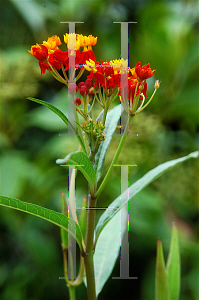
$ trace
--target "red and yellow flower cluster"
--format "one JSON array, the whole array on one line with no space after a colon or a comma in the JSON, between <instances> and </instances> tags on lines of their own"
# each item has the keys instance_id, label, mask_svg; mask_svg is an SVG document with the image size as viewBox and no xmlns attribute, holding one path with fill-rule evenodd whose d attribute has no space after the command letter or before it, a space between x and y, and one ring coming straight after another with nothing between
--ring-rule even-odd
<instances>
[{"instance_id":1,"label":"red and yellow flower cluster","mask_svg":"<svg viewBox=\"0 0 199 300\"><path fill-rule=\"evenodd\" d=\"M109 61L103 62L101 59L101 63L99 66L99 62L95 62L90 59L90 60L86 62L85 69L91 72L88 78L94 79L94 88L100 85L106 89L114 89L115 87L119 87L119 95L123 96L122 95L122 89L125 95L126 89L128 92L128 98L132 103L136 92L136 96L142 94L146 97L148 97L146 94L147 86L146 79L151 78L156 70L152 71L149 64L145 65L141 67L141 62L138 62L134 68L129 68L127 62L121 59L108 62ZM128 70L126 76L127 80L121 81L121 77L125 72L125 70ZM142 99L142 96L139 97Z\"/></svg>"},{"instance_id":2,"label":"red and yellow flower cluster","mask_svg":"<svg viewBox=\"0 0 199 300\"><path fill-rule=\"evenodd\" d=\"M47 42L43 40L43 44L37 44L31 47L31 50L28 52L39 60L39 64L41 71L42 76L46 70L52 71L52 67L53 68L60 70L62 65L65 67L65 71L69 69L69 55L75 56L75 63L74 67L78 68L80 64L81 65L85 64L87 60L91 59L95 62L95 56L92 48L97 42L97 38L93 37L92 35L86 36L81 35L77 34L67 34L67 32L64 36L64 41L67 45L68 49L67 51L63 51L59 49L61 42L60 38L56 35L48 38ZM80 47L83 47L83 52L80 51Z\"/></svg>"},{"instance_id":3,"label":"red and yellow flower cluster","mask_svg":"<svg viewBox=\"0 0 199 300\"><path fill-rule=\"evenodd\" d=\"M61 42L60 38L56 35L49 38L41 44L37 44L31 47L30 54L36 57L39 61L39 65L41 69L41 75L43 75L47 69L49 70L55 78L63 83L68 85L69 92L74 95L78 91L80 92L81 96L85 98L87 94L89 103L91 95L95 95L95 97L100 104L105 108L105 99L102 97L101 88L103 88L103 93L110 98L108 108L116 94L120 96L121 102L125 109L131 113L135 113L139 100L144 100L147 95L147 84L146 79L152 77L155 71L151 69L149 64L141 66L141 62L138 62L134 68L128 67L128 61L123 59L118 59L111 61L95 61L95 56L92 48L97 42L97 37L93 37L92 35L86 36L74 33L70 34L64 34L64 41L67 45L67 51L63 51L59 49ZM71 66L80 71L76 78L68 79L66 72ZM87 80L76 85L75 81L77 81L83 73L84 69L91 73L87 76ZM76 98L74 101L77 106L80 106L82 102L80 98ZM58 71L56 71L62 69L64 76L63 78ZM82 51L79 50L83 47Z\"/></svg>"}]
</instances>

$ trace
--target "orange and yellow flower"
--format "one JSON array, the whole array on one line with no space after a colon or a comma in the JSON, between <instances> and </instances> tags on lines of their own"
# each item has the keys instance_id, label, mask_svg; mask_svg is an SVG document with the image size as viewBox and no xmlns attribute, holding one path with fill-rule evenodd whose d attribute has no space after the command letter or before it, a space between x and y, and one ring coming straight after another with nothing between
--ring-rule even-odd
<instances>
[{"instance_id":1,"label":"orange and yellow flower","mask_svg":"<svg viewBox=\"0 0 199 300\"><path fill-rule=\"evenodd\" d=\"M61 41L59 37L56 35L53 36L49 38L48 38L47 42L45 41L43 41L43 45L47 48L49 53L54 53L54 51L59 49L58 46L61 45Z\"/></svg>"}]
</instances>

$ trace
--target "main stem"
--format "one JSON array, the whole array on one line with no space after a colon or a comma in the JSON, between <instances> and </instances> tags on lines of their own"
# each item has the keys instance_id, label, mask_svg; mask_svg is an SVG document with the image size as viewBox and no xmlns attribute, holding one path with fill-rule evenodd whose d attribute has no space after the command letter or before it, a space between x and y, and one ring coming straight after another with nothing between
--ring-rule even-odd
<instances>
[{"instance_id":1,"label":"main stem","mask_svg":"<svg viewBox=\"0 0 199 300\"><path fill-rule=\"evenodd\" d=\"M68 287L69 289L69 299L72 300L76 300L75 289L77 288L74 286L70 286Z\"/></svg>"},{"instance_id":2,"label":"main stem","mask_svg":"<svg viewBox=\"0 0 199 300\"><path fill-rule=\"evenodd\" d=\"M94 233L95 225L96 203L96 199L89 196L89 208L87 214L87 225L86 244L86 253L84 259L86 271L87 287L88 300L96 300L95 281L94 271L93 254L93 245Z\"/></svg>"}]
</instances>

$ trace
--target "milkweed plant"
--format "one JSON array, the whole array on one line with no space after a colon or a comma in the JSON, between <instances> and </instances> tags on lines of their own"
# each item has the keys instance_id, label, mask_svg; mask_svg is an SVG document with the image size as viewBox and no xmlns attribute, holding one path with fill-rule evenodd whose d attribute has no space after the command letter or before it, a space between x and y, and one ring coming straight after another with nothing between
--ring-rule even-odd
<instances>
[{"instance_id":1,"label":"milkweed plant","mask_svg":"<svg viewBox=\"0 0 199 300\"><path fill-rule=\"evenodd\" d=\"M65 122L68 132L74 135L80 144L76 152L66 153L66 157L55 160L58 165L67 165L70 171L69 194L68 198L62 191L60 199L62 210L58 212L33 204L4 196L0 198L1 205L28 213L53 223L61 228L61 243L63 258L64 278L69 291L70 300L76 300L75 288L84 282L89 300L96 300L112 271L122 246L120 242L124 235L124 230L120 232L122 219L119 214L136 194L155 179L174 166L190 158L196 158L198 153L194 152L184 157L165 162L151 170L141 178L128 187L128 194L122 193L127 196L121 205L122 192L104 211L96 225L95 220L96 213L101 194L109 180L114 166L117 162L118 157L126 140L131 139L130 129L133 119L146 108L153 98L160 85L159 79L155 81L154 90L150 98L147 94L147 79L153 77L156 70L152 70L149 64L143 66L139 61L132 69L128 64L128 60L122 58L109 61L96 61L95 55L92 48L97 42L97 37L67 32L64 36L64 42L67 46L67 51L60 50L61 40L56 34L43 43L32 46L29 53L37 59L43 76L48 70L54 78L67 87L68 91L68 115L49 103L35 98L26 98L47 107ZM178 300L180 293L180 259L177 226L173 224L172 236L169 256L166 267L165 266L161 241L157 241L157 253L155 287L155 300ZM87 181L88 187L87 197L82 196L82 203L81 212L77 219L75 200L75 177L77 172L81 172ZM120 136L120 142L107 172L101 179L106 153L115 132ZM76 245L80 249L79 272L76 276ZM100 105L101 111L95 120L94 118L95 102ZM81 77L85 71L87 75L86 81L81 81ZM109 242L108 251L106 246L107 238Z\"/></svg>"}]
</instances>

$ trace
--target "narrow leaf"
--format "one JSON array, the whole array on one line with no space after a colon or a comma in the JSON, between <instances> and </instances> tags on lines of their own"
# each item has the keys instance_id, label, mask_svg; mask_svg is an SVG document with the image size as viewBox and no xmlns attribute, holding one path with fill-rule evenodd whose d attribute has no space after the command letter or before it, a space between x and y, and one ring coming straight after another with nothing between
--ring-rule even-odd
<instances>
[{"instance_id":1,"label":"narrow leaf","mask_svg":"<svg viewBox=\"0 0 199 300\"><path fill-rule=\"evenodd\" d=\"M50 104L47 102L33 98L30 97L26 99L39 103L47 107L56 114L64 121L66 125L70 127L75 134L78 139L84 153L86 153L86 151L84 143L82 140L82 139L78 132L73 126L66 116L57 108L51 104Z\"/></svg>"},{"instance_id":2,"label":"narrow leaf","mask_svg":"<svg viewBox=\"0 0 199 300\"><path fill-rule=\"evenodd\" d=\"M119 104L109 111L107 115L105 125L105 129L106 139L103 141L101 143L97 153L95 157L95 163L94 167L96 171L96 175L97 183L101 177L103 170L104 163L105 159L105 156L113 135L116 129L117 124L123 110L123 107Z\"/></svg>"},{"instance_id":3,"label":"narrow leaf","mask_svg":"<svg viewBox=\"0 0 199 300\"><path fill-rule=\"evenodd\" d=\"M64 159L57 159L56 162L58 164L64 164L66 163L70 165L75 165L77 169L81 171L86 179L89 183L90 185L91 193L94 194L94 187L96 176L95 171L91 162L87 156L82 151L79 151L68 154Z\"/></svg>"},{"instance_id":4,"label":"narrow leaf","mask_svg":"<svg viewBox=\"0 0 199 300\"><path fill-rule=\"evenodd\" d=\"M177 228L175 224L174 223L172 231L172 235L170 247L169 254L167 262L167 274L169 287L170 293L170 300L177 300L179 299L180 291L180 256L179 245Z\"/></svg>"},{"instance_id":5,"label":"narrow leaf","mask_svg":"<svg viewBox=\"0 0 199 300\"><path fill-rule=\"evenodd\" d=\"M81 243L82 237L80 229L77 223L73 220L60 213L54 211L34 204L24 202L20 200L8 197L2 196L0 196L0 205L4 206L18 210L25 212L46 220L62 228L70 233L76 240L79 246L81 251L83 250L82 247ZM72 232L68 230L68 226L70 220L70 226L74 226L74 230L73 229ZM75 236L73 233L75 230L76 234Z\"/></svg>"},{"instance_id":6,"label":"narrow leaf","mask_svg":"<svg viewBox=\"0 0 199 300\"><path fill-rule=\"evenodd\" d=\"M160 240L158 240L157 245L157 249L156 266L155 285L155 300L170 300L169 293L169 289L166 271L165 266L164 258L163 253L162 244Z\"/></svg>"},{"instance_id":7,"label":"narrow leaf","mask_svg":"<svg viewBox=\"0 0 199 300\"><path fill-rule=\"evenodd\" d=\"M162 164L151 170L147 173L140 179L130 186L129 191L129 200L130 200L140 191L152 182L157 178L176 165L188 159L193 158L197 158L199 152L197 151L195 152L189 154L189 155L176 159L166 162ZM98 239L100 233L103 228L111 219L115 214L119 212L121 208L120 205L120 200L121 196L119 196L111 203L108 209L104 212L100 218L96 227L96 235ZM124 205L128 202L128 198L125 203L122 205ZM113 208L114 206L114 209L110 209Z\"/></svg>"}]
</instances>

